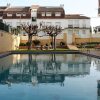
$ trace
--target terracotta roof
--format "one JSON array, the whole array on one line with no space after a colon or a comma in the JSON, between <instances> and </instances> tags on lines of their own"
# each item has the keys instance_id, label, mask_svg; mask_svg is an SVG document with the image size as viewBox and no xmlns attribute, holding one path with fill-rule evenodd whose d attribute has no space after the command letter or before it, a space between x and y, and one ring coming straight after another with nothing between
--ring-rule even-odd
<instances>
[{"instance_id":1,"label":"terracotta roof","mask_svg":"<svg viewBox=\"0 0 100 100\"><path fill-rule=\"evenodd\" d=\"M77 14L67 14L66 16L65 14L65 19L90 19L90 17L85 16Z\"/></svg>"},{"instance_id":2,"label":"terracotta roof","mask_svg":"<svg viewBox=\"0 0 100 100\"><path fill-rule=\"evenodd\" d=\"M18 10L18 12L22 11L20 12L26 11L24 12L29 11L30 7L10 7L8 8L4 11L9 11L13 12L13 11L17 12Z\"/></svg>"},{"instance_id":3,"label":"terracotta roof","mask_svg":"<svg viewBox=\"0 0 100 100\"><path fill-rule=\"evenodd\" d=\"M6 9L8 7L4 6L0 6L0 9Z\"/></svg>"},{"instance_id":4,"label":"terracotta roof","mask_svg":"<svg viewBox=\"0 0 100 100\"><path fill-rule=\"evenodd\" d=\"M64 12L64 9L61 7L55 7L49 6L51 7L40 7L38 8L38 12L48 12L46 11L50 12L48 11L53 12L58 12L56 11Z\"/></svg>"},{"instance_id":5,"label":"terracotta roof","mask_svg":"<svg viewBox=\"0 0 100 100\"><path fill-rule=\"evenodd\" d=\"M0 6L0 11L4 11L7 7L5 6Z\"/></svg>"}]
</instances>

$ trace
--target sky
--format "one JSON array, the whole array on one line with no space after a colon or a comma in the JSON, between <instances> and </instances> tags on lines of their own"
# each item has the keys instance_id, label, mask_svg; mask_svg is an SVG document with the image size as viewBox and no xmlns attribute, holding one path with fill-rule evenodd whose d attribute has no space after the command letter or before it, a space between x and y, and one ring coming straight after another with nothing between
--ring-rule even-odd
<instances>
[{"instance_id":1,"label":"sky","mask_svg":"<svg viewBox=\"0 0 100 100\"><path fill-rule=\"evenodd\" d=\"M0 6L4 6L8 4L6 3L10 3L12 7L13 6L30 6L35 4L43 6L59 6L60 4L64 4L64 7L66 14L80 14L85 15L91 17L91 25L93 26L100 25L100 17L98 17L98 0L0 0Z\"/></svg>"}]
</instances>

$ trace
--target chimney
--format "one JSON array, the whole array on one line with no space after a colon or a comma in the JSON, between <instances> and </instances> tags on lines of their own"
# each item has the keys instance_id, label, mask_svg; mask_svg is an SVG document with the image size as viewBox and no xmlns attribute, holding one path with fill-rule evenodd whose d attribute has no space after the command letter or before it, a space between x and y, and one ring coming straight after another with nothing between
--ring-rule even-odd
<instances>
[{"instance_id":1,"label":"chimney","mask_svg":"<svg viewBox=\"0 0 100 100\"><path fill-rule=\"evenodd\" d=\"M10 3L7 3L7 8L10 7Z\"/></svg>"},{"instance_id":2,"label":"chimney","mask_svg":"<svg viewBox=\"0 0 100 100\"><path fill-rule=\"evenodd\" d=\"M60 7L64 8L64 4L60 4Z\"/></svg>"},{"instance_id":3,"label":"chimney","mask_svg":"<svg viewBox=\"0 0 100 100\"><path fill-rule=\"evenodd\" d=\"M100 17L100 0L98 0L98 14Z\"/></svg>"},{"instance_id":4,"label":"chimney","mask_svg":"<svg viewBox=\"0 0 100 100\"><path fill-rule=\"evenodd\" d=\"M100 8L100 0L98 0L98 8Z\"/></svg>"}]
</instances>

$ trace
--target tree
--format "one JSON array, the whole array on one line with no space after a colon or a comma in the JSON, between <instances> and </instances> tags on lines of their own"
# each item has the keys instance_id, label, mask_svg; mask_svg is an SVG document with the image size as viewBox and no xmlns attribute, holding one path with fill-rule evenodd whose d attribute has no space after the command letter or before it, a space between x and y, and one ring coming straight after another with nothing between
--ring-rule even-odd
<instances>
[{"instance_id":1,"label":"tree","mask_svg":"<svg viewBox=\"0 0 100 100\"><path fill-rule=\"evenodd\" d=\"M48 35L52 38L52 47L55 51L56 47L56 39L57 35L61 34L62 30L63 29L59 26L42 26L42 30Z\"/></svg>"},{"instance_id":2,"label":"tree","mask_svg":"<svg viewBox=\"0 0 100 100\"><path fill-rule=\"evenodd\" d=\"M15 35L18 35L20 32L20 28L16 27L18 28L10 28L11 33Z\"/></svg>"},{"instance_id":3,"label":"tree","mask_svg":"<svg viewBox=\"0 0 100 100\"><path fill-rule=\"evenodd\" d=\"M28 44L28 50L31 50L32 46L32 37L37 35L38 27L37 25L22 25L23 30L28 34L28 42L29 46Z\"/></svg>"}]
</instances>

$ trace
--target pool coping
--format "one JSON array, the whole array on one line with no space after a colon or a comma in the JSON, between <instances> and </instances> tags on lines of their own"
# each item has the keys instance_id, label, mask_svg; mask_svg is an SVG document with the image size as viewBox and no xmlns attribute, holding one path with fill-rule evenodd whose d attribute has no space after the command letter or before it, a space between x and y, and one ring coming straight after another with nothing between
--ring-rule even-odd
<instances>
[{"instance_id":1,"label":"pool coping","mask_svg":"<svg viewBox=\"0 0 100 100\"><path fill-rule=\"evenodd\" d=\"M100 56L98 56L94 54L88 53L80 52L81 54L92 57L99 59L100 59Z\"/></svg>"},{"instance_id":2,"label":"pool coping","mask_svg":"<svg viewBox=\"0 0 100 100\"><path fill-rule=\"evenodd\" d=\"M67 51L63 50L65 51L61 50L63 51L23 51L25 52L21 51L11 51L12 54L62 54L71 53L69 54L73 53L71 54L75 53L79 53L79 51L75 50L67 50L69 51L65 50Z\"/></svg>"},{"instance_id":3,"label":"pool coping","mask_svg":"<svg viewBox=\"0 0 100 100\"><path fill-rule=\"evenodd\" d=\"M8 51L0 54L0 58L5 57L12 54L81 54L92 57L99 59L100 59L100 56L94 55L95 54L85 53L81 51L75 50L70 50L68 51L41 51L43 52L38 51L32 52L34 51L23 51L25 52L21 51Z\"/></svg>"},{"instance_id":4,"label":"pool coping","mask_svg":"<svg viewBox=\"0 0 100 100\"><path fill-rule=\"evenodd\" d=\"M12 54L12 52L11 51L7 51L7 52L0 53L0 58L5 57Z\"/></svg>"}]
</instances>

